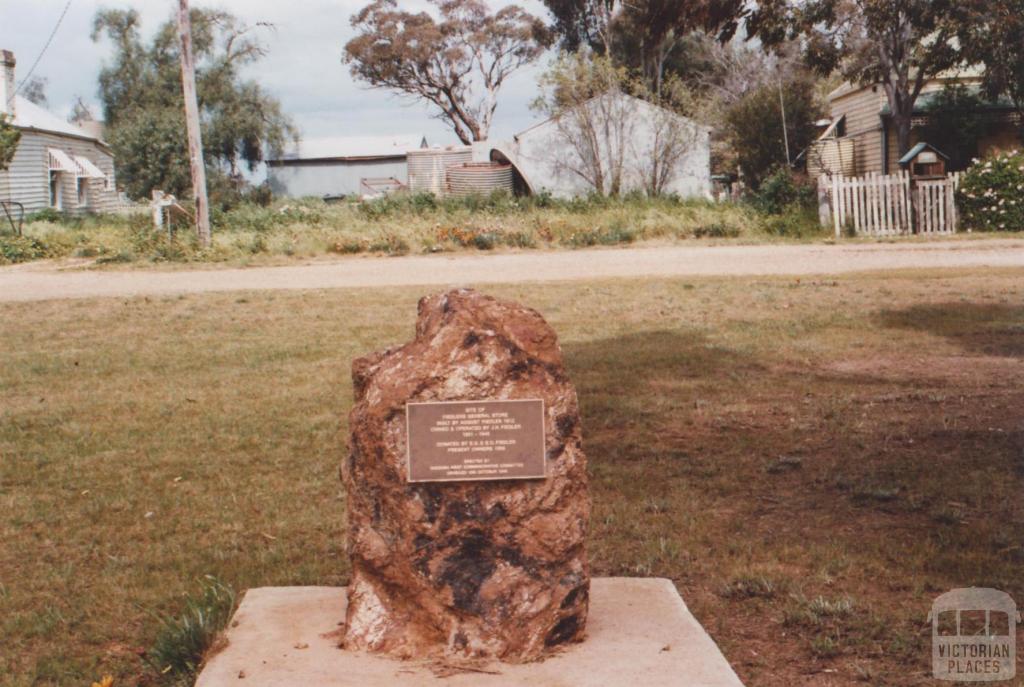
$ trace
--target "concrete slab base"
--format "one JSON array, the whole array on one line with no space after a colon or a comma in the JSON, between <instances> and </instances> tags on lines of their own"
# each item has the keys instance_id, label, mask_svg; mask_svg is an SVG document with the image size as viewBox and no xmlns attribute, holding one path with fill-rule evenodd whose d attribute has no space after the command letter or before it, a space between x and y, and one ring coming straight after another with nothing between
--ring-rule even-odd
<instances>
[{"instance_id":1,"label":"concrete slab base","mask_svg":"<svg viewBox=\"0 0 1024 687\"><path fill-rule=\"evenodd\" d=\"M346 605L345 589L325 587L269 587L248 590L229 627L226 647L207 663L195 687L410 687L414 686L471 687L743 687L739 680L713 641L688 610L670 580L649 578L596 578L592 580L590 609L586 639L541 662L526 664L492 663L482 672L439 671L436 664L396 660L337 648Z\"/></svg>"}]
</instances>

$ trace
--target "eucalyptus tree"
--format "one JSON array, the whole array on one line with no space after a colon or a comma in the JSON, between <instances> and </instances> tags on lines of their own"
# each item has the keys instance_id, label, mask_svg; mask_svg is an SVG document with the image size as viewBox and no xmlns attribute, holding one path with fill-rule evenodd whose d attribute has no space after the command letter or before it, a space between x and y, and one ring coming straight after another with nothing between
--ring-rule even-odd
<instances>
[{"instance_id":1,"label":"eucalyptus tree","mask_svg":"<svg viewBox=\"0 0 1024 687\"><path fill-rule=\"evenodd\" d=\"M963 47L966 60L982 69L982 91L989 100L1004 98L1012 103L1017 113L1020 134L1024 139L1024 0L964 0L962 8L966 16L960 25L960 43Z\"/></svg>"},{"instance_id":2,"label":"eucalyptus tree","mask_svg":"<svg viewBox=\"0 0 1024 687\"><path fill-rule=\"evenodd\" d=\"M481 0L428 0L434 11L413 13L400 10L395 0L376 0L351 18L357 35L345 45L343 60L349 64L353 76L375 88L385 89L406 97L425 101L435 108L435 116L449 126L463 143L486 140L498 102L498 93L510 75L538 58L551 43L551 34L540 19L515 6L508 6L492 14Z\"/></svg>"},{"instance_id":3,"label":"eucalyptus tree","mask_svg":"<svg viewBox=\"0 0 1024 687\"><path fill-rule=\"evenodd\" d=\"M559 37L561 49L571 52L586 48L597 54L609 57L615 65L625 67L641 74L651 92L659 95L666 75L666 67L677 52L687 47L686 38L696 30L708 32L723 40L731 37L736 31L745 13L745 3L741 0L692 0L685 2L675 0L542 0L554 18L554 29Z\"/></svg>"},{"instance_id":4,"label":"eucalyptus tree","mask_svg":"<svg viewBox=\"0 0 1024 687\"><path fill-rule=\"evenodd\" d=\"M862 84L881 84L887 97L900 154L909 151L912 120L916 103L927 82L942 73L964 63L956 36L963 28L964 14L960 0L759 0L748 19L748 30L769 46L796 40L800 42L808 65L821 74L827 75L837 71L850 82Z\"/></svg>"},{"instance_id":5,"label":"eucalyptus tree","mask_svg":"<svg viewBox=\"0 0 1024 687\"><path fill-rule=\"evenodd\" d=\"M145 197L153 188L184 197L191 187L179 55L180 45L176 23L172 18L161 25L149 43L142 41L140 15L134 10L105 9L95 16L92 35L93 41L108 40L114 49L112 59L102 67L99 78L99 92L108 139L117 160L119 179L131 197ZM248 25L225 11L195 8L191 12L193 45L204 150L213 189L240 186L242 166L255 170L269 151L278 151L297 138L296 129L276 98L265 91L256 81L242 78L241 69L265 57L268 52L256 33L269 26L262 24Z\"/></svg>"}]
</instances>

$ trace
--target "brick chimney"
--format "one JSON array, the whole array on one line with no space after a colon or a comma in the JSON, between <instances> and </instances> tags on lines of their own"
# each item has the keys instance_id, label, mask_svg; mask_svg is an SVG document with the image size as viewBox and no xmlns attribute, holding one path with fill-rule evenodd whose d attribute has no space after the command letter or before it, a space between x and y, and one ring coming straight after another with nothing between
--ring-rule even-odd
<instances>
[{"instance_id":1,"label":"brick chimney","mask_svg":"<svg viewBox=\"0 0 1024 687\"><path fill-rule=\"evenodd\" d=\"M16 60L14 55L11 51L3 50L0 53L0 62L2 62L2 78L0 78L0 114L8 114L13 118L15 114L15 72Z\"/></svg>"}]
</instances>

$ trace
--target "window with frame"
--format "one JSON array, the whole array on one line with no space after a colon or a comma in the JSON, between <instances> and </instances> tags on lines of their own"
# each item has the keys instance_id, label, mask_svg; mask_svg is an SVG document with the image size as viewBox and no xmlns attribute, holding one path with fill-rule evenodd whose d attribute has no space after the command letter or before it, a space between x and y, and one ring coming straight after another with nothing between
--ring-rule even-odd
<instances>
[{"instance_id":1,"label":"window with frame","mask_svg":"<svg viewBox=\"0 0 1024 687\"><path fill-rule=\"evenodd\" d=\"M60 210L62 208L62 193L60 172L56 170L50 170L49 175L49 207Z\"/></svg>"}]
</instances>

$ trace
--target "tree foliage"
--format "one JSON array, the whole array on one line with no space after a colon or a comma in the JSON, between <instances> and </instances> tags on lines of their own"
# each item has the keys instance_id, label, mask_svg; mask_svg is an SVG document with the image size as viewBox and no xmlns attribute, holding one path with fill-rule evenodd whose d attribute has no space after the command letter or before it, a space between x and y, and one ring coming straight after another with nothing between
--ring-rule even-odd
<instances>
[{"instance_id":1,"label":"tree foliage","mask_svg":"<svg viewBox=\"0 0 1024 687\"><path fill-rule=\"evenodd\" d=\"M142 41L139 14L134 10L106 10L95 15L92 37L95 42L105 38L113 45L113 58L100 72L99 89L108 138L118 162L118 176L131 197L145 197L155 188L182 197L192 192L182 92L178 28L174 19L164 23L148 45ZM240 69L264 57L267 51L254 33L267 25L248 26L224 11L194 8L191 14L198 98L200 108L204 153L212 186L240 186L242 165L254 170L268 151L279 151L298 136L293 123L283 112L278 100L264 91L256 82L242 79Z\"/></svg>"},{"instance_id":2,"label":"tree foliage","mask_svg":"<svg viewBox=\"0 0 1024 687\"><path fill-rule=\"evenodd\" d=\"M863 84L880 83L886 93L900 152L905 153L910 147L910 133L914 107L925 84L938 74L958 64L961 56L954 38L962 25L963 15L959 0L760 0L750 18L749 29L768 45L776 45L794 38L801 39L807 63L821 74L829 74L837 69L851 82Z\"/></svg>"},{"instance_id":3,"label":"tree foliage","mask_svg":"<svg viewBox=\"0 0 1024 687\"><path fill-rule=\"evenodd\" d=\"M564 52L540 79L541 93L533 104L534 108L552 119L565 151L553 161L557 172L569 174L583 181L595 194L617 196L626 190L627 179L634 179L650 197L664 194L681 173L681 164L703 133L692 121L679 117L690 105L689 93L676 78L668 81L660 94L651 93L642 80L630 77L628 70L614 65L609 57L579 52L571 55ZM643 109L639 97L657 107ZM643 136L637 134L638 126L644 128Z\"/></svg>"},{"instance_id":4,"label":"tree foliage","mask_svg":"<svg viewBox=\"0 0 1024 687\"><path fill-rule=\"evenodd\" d=\"M6 170L12 161L17 149L21 136L20 130L13 125L9 116L5 114L0 114L0 171Z\"/></svg>"},{"instance_id":5,"label":"tree foliage","mask_svg":"<svg viewBox=\"0 0 1024 687\"><path fill-rule=\"evenodd\" d=\"M688 37L696 29L718 34L723 40L733 35L744 12L743 0L696 0L683 2L673 0L542 0L554 17L554 28L565 51L574 52L586 47L596 54L610 57L617 66L623 66L642 75L648 88L655 93L659 92L666 73L666 67L674 58L679 59Z\"/></svg>"},{"instance_id":6,"label":"tree foliage","mask_svg":"<svg viewBox=\"0 0 1024 687\"><path fill-rule=\"evenodd\" d=\"M89 104L80 96L76 96L72 109L68 117L68 122L78 125L88 122L95 121L95 117Z\"/></svg>"},{"instance_id":7,"label":"tree foliage","mask_svg":"<svg viewBox=\"0 0 1024 687\"><path fill-rule=\"evenodd\" d=\"M919 129L919 139L930 143L949 156L948 170L954 171L966 169L978 152L979 141L989 128L991 121L991 115L985 113L985 102L982 98L966 86L954 84L935 94L927 104L927 120Z\"/></svg>"},{"instance_id":8,"label":"tree foliage","mask_svg":"<svg viewBox=\"0 0 1024 687\"><path fill-rule=\"evenodd\" d=\"M983 69L982 89L985 95L992 101L1002 97L1012 102L1017 112L1021 136L1024 137L1024 0L966 0L962 6L965 17L961 22L959 42L963 47L965 59L970 63L980 65Z\"/></svg>"},{"instance_id":9,"label":"tree foliage","mask_svg":"<svg viewBox=\"0 0 1024 687\"><path fill-rule=\"evenodd\" d=\"M538 58L551 42L550 33L541 20L515 6L508 6L492 14L482 0L428 0L436 10L437 18L426 12L412 13L399 10L395 0L376 0L352 17L351 23L358 34L345 45L345 60L350 66L352 75L373 87L386 89L404 96L424 100L437 108L436 116L450 126L463 143L486 139L497 104L497 94L510 74Z\"/></svg>"},{"instance_id":10,"label":"tree foliage","mask_svg":"<svg viewBox=\"0 0 1024 687\"><path fill-rule=\"evenodd\" d=\"M44 108L48 107L48 100L46 92L48 84L48 78L37 75L33 75L20 88L21 94L29 101Z\"/></svg>"},{"instance_id":11,"label":"tree foliage","mask_svg":"<svg viewBox=\"0 0 1024 687\"><path fill-rule=\"evenodd\" d=\"M827 81L819 80L808 70L795 47L790 44L778 45L771 51L765 51L759 45L736 39L723 43L706 36L695 36L692 69L684 77L695 97L694 117L712 127L712 170L723 173L733 173L740 167L738 153L745 148L750 137L744 134L746 127L741 125L738 136L729 119L740 120L752 111L759 111L753 125L771 137L767 144L772 156L778 156L769 166L787 163L782 132L782 105L787 108L786 131L790 144L790 156L794 160L803 149L804 142L812 139L816 132L814 120L802 115L798 106L791 116L788 111L794 107L786 84L812 84L814 102L822 102L822 91L827 90ZM751 177L752 166L745 163L747 180L759 184L757 177L768 169L758 165L756 175ZM761 92L760 108L751 106L755 92ZM794 103L798 105L808 96L798 93ZM779 96L780 85L784 91L781 103ZM820 112L825 108L815 106L815 111ZM769 117L768 121L760 120L761 115ZM775 94L773 108L771 93Z\"/></svg>"},{"instance_id":12,"label":"tree foliage","mask_svg":"<svg viewBox=\"0 0 1024 687\"><path fill-rule=\"evenodd\" d=\"M780 82L767 82L739 99L726 112L726 137L735 156L735 161L750 186L756 190L764 178L777 167L785 166L814 140L814 122L821 116L822 110L815 95L815 81L807 72L794 72ZM785 126L782 114L783 104L785 108ZM783 98L780 104L780 90Z\"/></svg>"}]
</instances>

